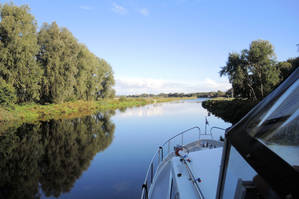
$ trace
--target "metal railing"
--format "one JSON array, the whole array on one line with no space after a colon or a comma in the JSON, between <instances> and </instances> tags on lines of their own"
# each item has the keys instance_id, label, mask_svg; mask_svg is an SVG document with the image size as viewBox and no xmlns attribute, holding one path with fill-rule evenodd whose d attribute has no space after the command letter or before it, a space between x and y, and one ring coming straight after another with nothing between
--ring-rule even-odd
<instances>
[{"instance_id":1,"label":"metal railing","mask_svg":"<svg viewBox=\"0 0 299 199\"><path fill-rule=\"evenodd\" d=\"M214 126L210 128L210 134L213 139L213 136L212 131L215 129L226 131L226 129Z\"/></svg>"},{"instance_id":2,"label":"metal railing","mask_svg":"<svg viewBox=\"0 0 299 199\"><path fill-rule=\"evenodd\" d=\"M198 185L196 181L197 181L194 176L192 172L185 159L183 159L183 162L186 168L189 175L191 181L193 185L194 186L197 193L199 197L199 199L204 199L204 196Z\"/></svg>"},{"instance_id":3,"label":"metal railing","mask_svg":"<svg viewBox=\"0 0 299 199\"><path fill-rule=\"evenodd\" d=\"M142 186L142 192L141 199L148 199L149 195L149 191L154 179L156 172L163 161L164 160L168 157L168 155L174 152L171 148L171 144L175 145L176 144L184 145L184 135L188 132L192 131L193 130L197 130L198 135L198 140L200 140L201 136L211 136L212 140L213 139L212 130L217 129L221 130L225 130L225 129L217 127L213 127L210 129L210 133L206 133L202 134L201 130L197 125L193 127L183 131L172 137L162 144L155 153L153 157L150 162L149 167L146 174L145 180ZM202 143L203 147L204 147L206 143L206 147L208 146L208 142L206 141ZM179 138L179 140L175 139ZM193 141L197 141L195 140L193 139ZM164 149L167 148L167 150ZM177 141L176 143L174 142Z\"/></svg>"},{"instance_id":4,"label":"metal railing","mask_svg":"<svg viewBox=\"0 0 299 199\"><path fill-rule=\"evenodd\" d=\"M170 152L170 146L172 141L174 141L174 139L180 136L181 136L181 138L180 143L175 143L178 144L184 145L184 134L192 130L197 129L198 131L198 140L199 140L201 135L207 135L205 134L201 134L201 131L199 127L198 126L194 126L196 127L193 127L183 131L172 137L162 144L159 148L162 147L162 148L166 146L167 146L167 156ZM163 149L162 150L163 152Z\"/></svg>"},{"instance_id":5,"label":"metal railing","mask_svg":"<svg viewBox=\"0 0 299 199\"><path fill-rule=\"evenodd\" d=\"M147 171L146 175L145 180L142 186L142 194L141 198L144 199L148 199L148 197L149 191L154 179L154 177L158 168L159 167L161 162L172 152L171 149L171 144L179 144L184 145L184 134L193 130L197 129L198 131L198 140L199 140L201 135L207 135L205 134L201 134L200 128L197 126L190 128L181 132L167 140L166 142L161 145L155 153L149 165L150 165ZM179 137L180 135L180 139L179 143L175 143L175 139ZM167 147L167 150L165 150L165 147Z\"/></svg>"},{"instance_id":6,"label":"metal railing","mask_svg":"<svg viewBox=\"0 0 299 199\"><path fill-rule=\"evenodd\" d=\"M214 126L212 128L211 126L210 133L211 134L212 134L212 130L215 129L217 129L225 131L226 129Z\"/></svg>"}]
</instances>

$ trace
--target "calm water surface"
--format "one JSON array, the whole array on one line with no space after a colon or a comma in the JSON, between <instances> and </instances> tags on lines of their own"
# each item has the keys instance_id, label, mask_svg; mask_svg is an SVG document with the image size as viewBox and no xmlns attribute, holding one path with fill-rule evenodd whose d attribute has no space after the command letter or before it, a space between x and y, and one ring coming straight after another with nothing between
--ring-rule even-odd
<instances>
[{"instance_id":1,"label":"calm water surface","mask_svg":"<svg viewBox=\"0 0 299 199\"><path fill-rule=\"evenodd\" d=\"M205 118L208 113L202 106L199 100L186 100L177 102L149 105L142 107L137 107L115 112L99 113L95 115L69 120L54 120L37 124L25 124L18 128L13 128L0 137L0 198L56 198L83 199L87 198L120 199L129 199L140 198L141 188L150 159L160 144L181 131L194 126L198 126L204 131ZM226 128L231 125L212 115L208 117L209 125ZM215 132L215 138L223 133Z\"/></svg>"}]
</instances>

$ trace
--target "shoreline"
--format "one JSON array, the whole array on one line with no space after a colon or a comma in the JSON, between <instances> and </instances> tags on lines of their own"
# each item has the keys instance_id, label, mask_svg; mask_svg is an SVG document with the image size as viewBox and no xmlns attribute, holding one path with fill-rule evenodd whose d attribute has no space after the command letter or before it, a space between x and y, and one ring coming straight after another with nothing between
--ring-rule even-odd
<instances>
[{"instance_id":1,"label":"shoreline","mask_svg":"<svg viewBox=\"0 0 299 199\"><path fill-rule=\"evenodd\" d=\"M210 112L216 116L221 118L225 121L234 124L236 123L248 113L258 102L256 101L251 101L247 99L229 98L213 98L215 99L210 99L203 102L202 103L202 107L206 109Z\"/></svg>"},{"instance_id":2,"label":"shoreline","mask_svg":"<svg viewBox=\"0 0 299 199\"><path fill-rule=\"evenodd\" d=\"M5 107L0 107L0 126L4 124L13 122L18 123L34 123L40 121L45 121L53 119L70 119L93 114L97 112L104 111L122 110L131 107L143 106L149 104L168 102L173 101L185 99L194 99L190 97L191 98L124 98L105 99L98 101L84 101L80 100L71 102L67 102L59 104L53 104L43 105L35 104L17 105L13 105Z\"/></svg>"}]
</instances>

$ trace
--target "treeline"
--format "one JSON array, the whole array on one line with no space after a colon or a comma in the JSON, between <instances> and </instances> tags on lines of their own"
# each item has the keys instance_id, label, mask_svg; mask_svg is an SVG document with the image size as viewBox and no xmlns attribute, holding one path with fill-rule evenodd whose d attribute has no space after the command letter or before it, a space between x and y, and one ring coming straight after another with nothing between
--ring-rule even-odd
<instances>
[{"instance_id":1,"label":"treeline","mask_svg":"<svg viewBox=\"0 0 299 199\"><path fill-rule=\"evenodd\" d=\"M205 92L187 93L188 94L182 93L169 93L151 94L146 94L132 95L128 95L125 97L140 98L144 98L159 97L163 98L180 97L191 97L202 98L219 97L228 97L231 95L229 91L225 92L219 90L216 92Z\"/></svg>"},{"instance_id":2,"label":"treeline","mask_svg":"<svg viewBox=\"0 0 299 199\"><path fill-rule=\"evenodd\" d=\"M275 88L277 87L279 83L286 79L299 65L299 57L289 59L286 61L279 62L275 60L275 55L273 47L269 41L257 40L251 43L248 49L241 50L241 53L229 53L228 60L225 66L221 68L220 75L227 75L233 88L226 92L229 95L234 95L236 99L230 100L226 99L216 100L209 100L202 103L202 106L212 113L228 122L235 123L239 121L243 117L261 100Z\"/></svg>"},{"instance_id":3,"label":"treeline","mask_svg":"<svg viewBox=\"0 0 299 199\"><path fill-rule=\"evenodd\" d=\"M299 65L299 57L295 58L288 59L287 61L280 62L276 61L274 49L272 45L269 41L261 40L257 40L250 43L249 49L244 49L239 53L229 53L228 60L225 66L221 68L220 76L227 75L231 84L232 84L233 90L232 91L235 97L247 98L253 101L259 101L272 91L280 82L287 78L290 73L296 69Z\"/></svg>"},{"instance_id":4,"label":"treeline","mask_svg":"<svg viewBox=\"0 0 299 199\"><path fill-rule=\"evenodd\" d=\"M54 22L51 24L44 23L38 30L37 23L33 15L29 13L29 6L16 6L12 4L0 4L0 98L0 104L32 102L41 103L58 103L82 99L83 100L93 100L101 98L106 98L114 96L114 90L111 88L114 83L113 73L110 65L104 60L97 57L89 51L87 47L77 41L70 31L65 28L61 28Z\"/></svg>"},{"instance_id":5,"label":"treeline","mask_svg":"<svg viewBox=\"0 0 299 199\"><path fill-rule=\"evenodd\" d=\"M217 100L210 100L204 101L201 103L202 107L206 109L210 112L216 116L221 118L225 121L234 124L237 122L244 116L248 113L248 111L252 109L252 108L259 102L250 100L242 99L232 99L234 100L228 99L219 99Z\"/></svg>"}]
</instances>

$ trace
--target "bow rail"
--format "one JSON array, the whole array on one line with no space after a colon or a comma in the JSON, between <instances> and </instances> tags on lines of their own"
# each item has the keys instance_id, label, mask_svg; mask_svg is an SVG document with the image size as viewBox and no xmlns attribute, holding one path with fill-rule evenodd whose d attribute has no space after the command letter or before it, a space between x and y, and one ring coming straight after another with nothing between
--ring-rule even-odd
<instances>
[{"instance_id":1,"label":"bow rail","mask_svg":"<svg viewBox=\"0 0 299 199\"><path fill-rule=\"evenodd\" d=\"M156 173L157 169L160 164L164 159L164 157L167 157L171 152L171 146L170 148L171 143L184 145L184 135L188 132L192 131L193 130L197 130L198 136L198 140L199 140L201 135L207 135L205 134L201 134L201 130L197 125L193 127L183 131L172 137L162 144L155 153L153 157L150 162L149 167L146 174L145 180L142 186L142 194L141 198L144 199L148 199L148 193L151 186L153 182L154 176ZM180 135L180 139L179 143L174 143L174 142ZM167 147L167 151L166 152L165 147Z\"/></svg>"},{"instance_id":2,"label":"bow rail","mask_svg":"<svg viewBox=\"0 0 299 199\"><path fill-rule=\"evenodd\" d=\"M196 140L193 139L193 141L200 140L201 136L205 136L209 135L213 139L212 131L215 129L222 130L226 131L225 130L225 129L218 127L211 127L210 132L211 133L201 133L201 129L197 126L193 127L185 130L172 137L166 141L158 148L150 162L143 185L142 186L142 192L141 199L148 199L149 195L149 191L152 184L157 170L160 164L164 160L173 152L171 149L171 144L175 145L176 144L184 145L184 135L189 132L189 134L192 130L196 130L197 136ZM167 150L165 150L165 147L167 147ZM176 139L179 138L179 140Z\"/></svg>"}]
</instances>

